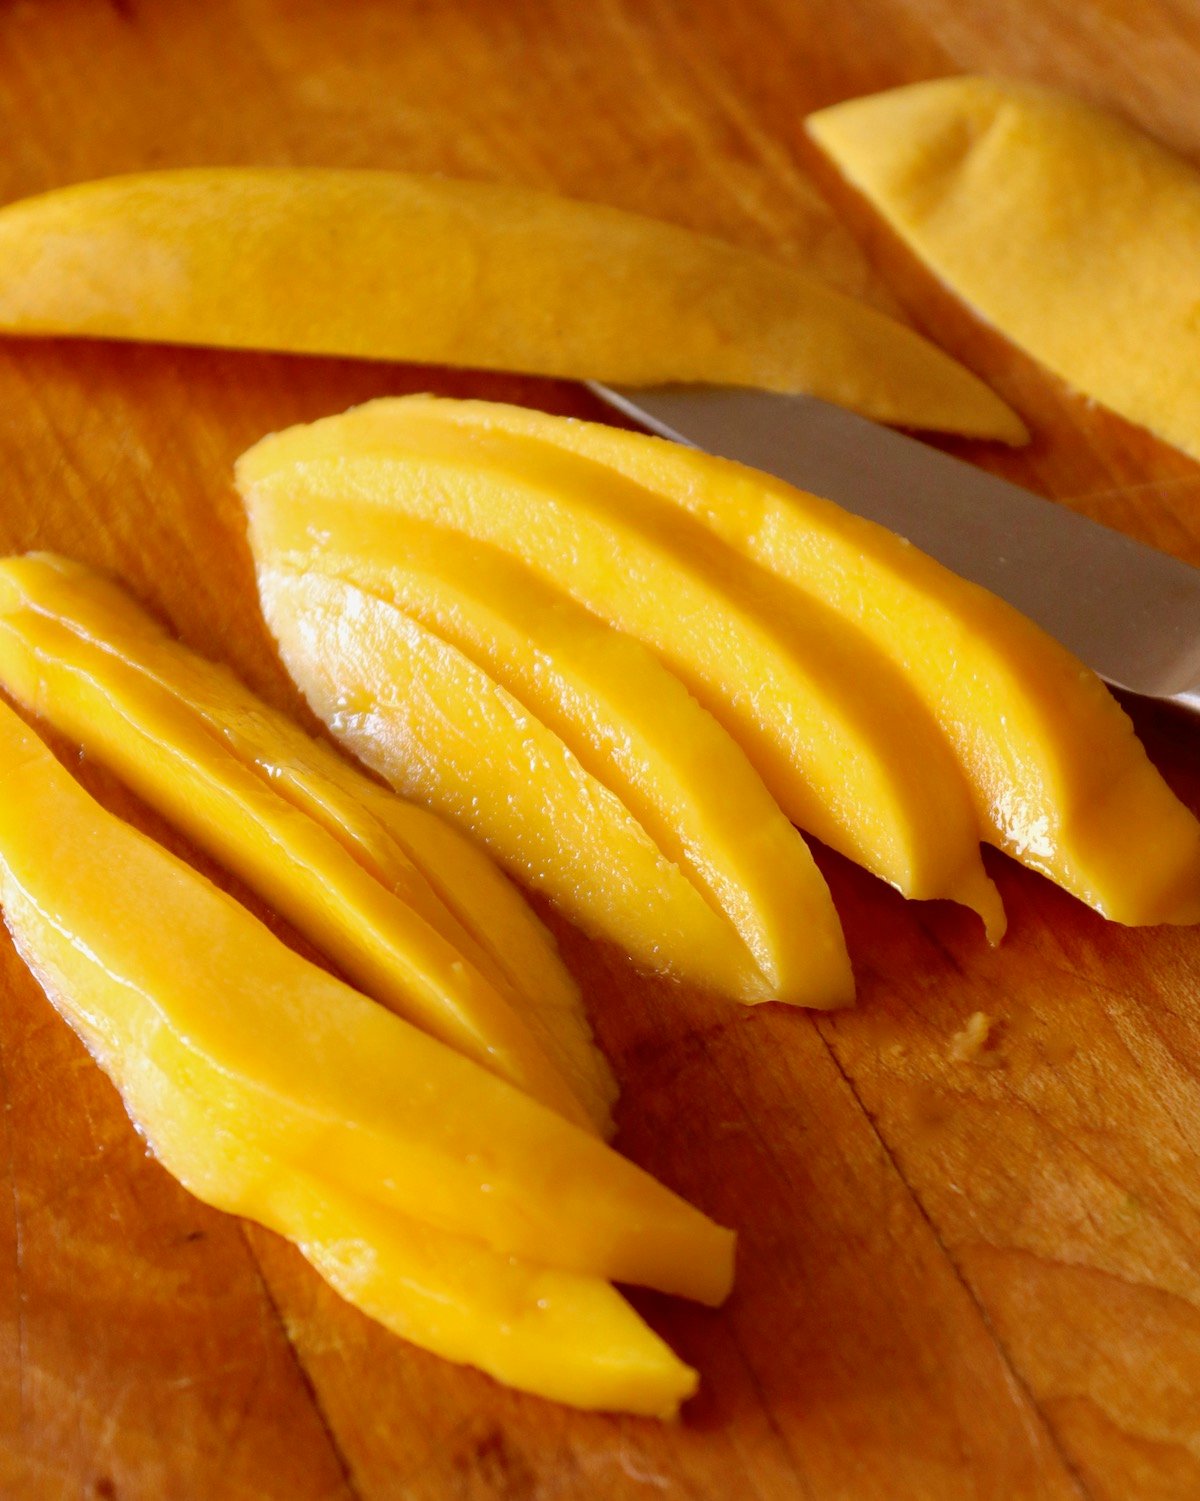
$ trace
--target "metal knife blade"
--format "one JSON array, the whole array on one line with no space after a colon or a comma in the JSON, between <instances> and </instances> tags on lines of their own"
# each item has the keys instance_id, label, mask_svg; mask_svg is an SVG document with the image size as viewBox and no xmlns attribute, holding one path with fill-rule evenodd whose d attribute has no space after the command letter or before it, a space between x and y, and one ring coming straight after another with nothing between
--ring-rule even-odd
<instances>
[{"instance_id":1,"label":"metal knife blade","mask_svg":"<svg viewBox=\"0 0 1200 1501\"><path fill-rule=\"evenodd\" d=\"M1113 686L1200 712L1200 570L908 437L815 398L706 387L619 390L592 383L591 389L609 404L658 435L764 470L900 533L949 568L996 593L1041 625Z\"/></svg>"}]
</instances>

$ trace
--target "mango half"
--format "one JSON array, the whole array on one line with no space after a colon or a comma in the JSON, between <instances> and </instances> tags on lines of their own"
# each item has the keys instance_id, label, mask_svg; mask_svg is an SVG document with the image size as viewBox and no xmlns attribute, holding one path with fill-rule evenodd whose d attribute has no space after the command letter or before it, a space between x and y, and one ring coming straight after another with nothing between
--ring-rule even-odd
<instances>
[{"instance_id":1,"label":"mango half","mask_svg":"<svg viewBox=\"0 0 1200 1501\"><path fill-rule=\"evenodd\" d=\"M202 1103L212 1122L258 1154L373 1205L520 1259L606 1279L635 1282L718 1304L732 1282L733 1237L585 1131L295 954L232 898L91 799L12 710L0 704L0 899L14 940L126 1096L153 1145L158 1110L169 1111L175 1092Z\"/></svg>"},{"instance_id":2,"label":"mango half","mask_svg":"<svg viewBox=\"0 0 1200 1501\"><path fill-rule=\"evenodd\" d=\"M375 702L355 685L353 622L336 632L299 627L284 615L285 575L334 577L396 605L406 598L410 530L414 521L458 535L441 543L442 556L485 546L519 563L547 589L556 589L649 648L734 740L789 819L913 897L953 897L979 910L993 939L1003 931L1003 909L980 861L978 825L961 772L927 708L884 654L819 601L786 586L649 490L599 465L504 426L505 407L417 398L384 401L264 440L239 461L238 479L247 507L265 607L290 669L324 717L369 761L381 721L395 710L395 695L367 723L339 713L337 696ZM627 672L629 711L651 726L665 694L638 687ZM371 762L402 787L410 733ZM526 655L553 660L560 647L553 624L530 630ZM714 763L692 793L700 804L720 805L727 782ZM330 674L319 659L341 651L343 668ZM508 591L521 598L530 588L517 573ZM432 787L419 793L454 815ZM464 564L462 587L470 588L471 565ZM322 673L332 697L315 683ZM487 780L474 791L484 802Z\"/></svg>"},{"instance_id":3,"label":"mango half","mask_svg":"<svg viewBox=\"0 0 1200 1501\"><path fill-rule=\"evenodd\" d=\"M1128 717L1098 677L1025 617L991 593L960 578L889 531L764 473L656 438L490 403L440 404L471 433L496 427L581 456L640 486L706 529L719 543L824 605L889 658L935 719L973 798L979 827L985 840L1053 880L1111 920L1133 925L1200 921L1200 825L1151 765Z\"/></svg>"},{"instance_id":4,"label":"mango half","mask_svg":"<svg viewBox=\"0 0 1200 1501\"><path fill-rule=\"evenodd\" d=\"M1124 121L1079 100L1011 80L963 76L922 83L833 106L809 117L805 128L822 150L926 264L989 322L1075 388L1200 459L1200 329L1196 269L1200 229L1200 176L1194 167Z\"/></svg>"},{"instance_id":5,"label":"mango half","mask_svg":"<svg viewBox=\"0 0 1200 1501\"><path fill-rule=\"evenodd\" d=\"M316 779L287 754L300 732L271 735L272 713L226 674L171 640L115 586L88 570L48 554L0 560L0 686L113 769L141 796L273 904L369 994L423 1029L582 1124L593 1119L567 1080L587 1099L600 1129L611 1130L606 1069L583 1033L582 1018L526 1002L363 803L334 797L345 820L316 817L283 794L284 767L311 787ZM248 721L267 731L272 760L239 754L233 727ZM503 924L517 900L512 893L491 912L493 924ZM389 795L370 789L377 804ZM327 803L335 790L323 783Z\"/></svg>"},{"instance_id":6,"label":"mango half","mask_svg":"<svg viewBox=\"0 0 1200 1501\"><path fill-rule=\"evenodd\" d=\"M0 331L21 334L64 334L393 359L637 384L677 381L760 386L821 396L886 422L1024 442L1024 424L982 382L907 327L788 265L652 219L531 190L391 172L208 168L151 173L76 185L0 208Z\"/></svg>"}]
</instances>

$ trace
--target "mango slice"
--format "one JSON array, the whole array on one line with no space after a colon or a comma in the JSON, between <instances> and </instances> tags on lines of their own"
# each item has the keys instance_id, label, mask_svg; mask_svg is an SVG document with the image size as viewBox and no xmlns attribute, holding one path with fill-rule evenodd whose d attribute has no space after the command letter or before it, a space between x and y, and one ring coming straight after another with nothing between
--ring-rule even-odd
<instances>
[{"instance_id":1,"label":"mango slice","mask_svg":"<svg viewBox=\"0 0 1200 1501\"><path fill-rule=\"evenodd\" d=\"M979 910L993 938L1004 930L1000 902L980 863L978 826L961 773L927 709L878 648L825 607L737 555L663 499L607 469L504 426L509 408L420 397L383 401L266 439L239 460L238 481L250 516L251 542L261 567L339 571L362 589L387 592L395 518L422 518L504 551L652 649L737 741L791 820L913 897L953 897ZM331 552L333 537L350 537L356 546ZM328 649L311 635L308 650Z\"/></svg>"},{"instance_id":2,"label":"mango slice","mask_svg":"<svg viewBox=\"0 0 1200 1501\"><path fill-rule=\"evenodd\" d=\"M0 686L117 770L134 789L313 937L369 995L577 1119L576 1095L598 1127L609 1135L616 1084L591 1035L577 990L558 957L550 936L511 886L473 845L432 814L377 785L257 698L222 667L197 656L166 635L117 585L80 565L48 553L0 560Z\"/></svg>"},{"instance_id":3,"label":"mango slice","mask_svg":"<svg viewBox=\"0 0 1200 1501\"><path fill-rule=\"evenodd\" d=\"M640 1283L716 1304L728 1294L734 1238L591 1135L295 954L231 897L91 800L11 709L0 706L0 902L18 945L30 927L50 937L49 978L98 1054L119 1069L119 1085L137 1100L142 1064L196 1098L247 1147L343 1191L517 1258L608 1279Z\"/></svg>"},{"instance_id":4,"label":"mango slice","mask_svg":"<svg viewBox=\"0 0 1200 1501\"><path fill-rule=\"evenodd\" d=\"M603 465L699 522L725 545L827 606L889 656L938 722L970 787L985 839L1052 879L1109 918L1130 925L1200 921L1200 826L1151 765L1128 718L1100 680L1062 647L1004 601L955 575L889 531L764 473L655 438L524 410L476 403L470 417L473 425L495 424Z\"/></svg>"},{"instance_id":5,"label":"mango slice","mask_svg":"<svg viewBox=\"0 0 1200 1501\"><path fill-rule=\"evenodd\" d=\"M711 906L681 868L666 857L621 800L586 770L564 741L468 656L383 599L319 572L262 564L258 574L260 600L283 659L311 705L351 750L408 796L419 797L469 828L531 886L546 892L591 935L617 940L641 966L703 984L747 1002L772 999L764 977L727 918Z\"/></svg>"},{"instance_id":6,"label":"mango slice","mask_svg":"<svg viewBox=\"0 0 1200 1501\"><path fill-rule=\"evenodd\" d=\"M142 1056L134 1067L90 1028L82 996L72 988L87 978L63 953L69 940L35 907L25 906L13 927L23 956L62 1016L74 1027L115 1083L161 1164L203 1202L255 1220L291 1240L332 1287L348 1301L398 1335L440 1356L477 1367L510 1386L571 1405L670 1418L697 1387L697 1378L643 1322L607 1282L506 1257L464 1237L452 1236L300 1172L249 1148L202 1103Z\"/></svg>"},{"instance_id":7,"label":"mango slice","mask_svg":"<svg viewBox=\"0 0 1200 1501\"><path fill-rule=\"evenodd\" d=\"M0 328L11 333L54 333L402 360L639 384L692 381L810 392L887 422L1024 442L1025 426L982 382L908 328L787 265L652 219L524 189L387 172L241 169L172 170L72 186L0 209Z\"/></svg>"},{"instance_id":8,"label":"mango slice","mask_svg":"<svg viewBox=\"0 0 1200 1501\"><path fill-rule=\"evenodd\" d=\"M0 687L115 770L142 797L260 893L320 947L370 996L578 1123L591 1124L590 1117L519 1016L519 998L498 989L470 959L475 943L445 908L414 866L408 866L401 884L389 889L324 827L279 795L270 782L244 763L190 711L186 701L115 650L28 603L55 591L63 576L50 562L31 556L0 561ZM153 644L161 635L145 616L141 634ZM86 593L86 576L76 579L77 592Z\"/></svg>"},{"instance_id":9,"label":"mango slice","mask_svg":"<svg viewBox=\"0 0 1200 1501\"><path fill-rule=\"evenodd\" d=\"M386 600L466 656L563 740L582 766L623 803L666 857L683 871L711 907L726 917L761 970L770 995L792 1002L827 1006L852 999L853 984L841 929L826 886L809 853L735 743L643 645L618 632L500 552L404 516L389 516L386 537L379 540L330 516L321 550L321 571L352 579L362 543L370 542L373 577L387 578ZM475 831L498 852L511 821L489 822L494 801L475 799ZM514 847L505 854L526 875L530 865Z\"/></svg>"},{"instance_id":10,"label":"mango slice","mask_svg":"<svg viewBox=\"0 0 1200 1501\"><path fill-rule=\"evenodd\" d=\"M807 131L847 178L944 282L998 329L1078 390L1200 459L1200 322L1197 318L1196 246L1200 243L1200 176L1193 167L1122 120L1070 97L1007 80L964 76L918 84L838 105L808 117Z\"/></svg>"}]
</instances>

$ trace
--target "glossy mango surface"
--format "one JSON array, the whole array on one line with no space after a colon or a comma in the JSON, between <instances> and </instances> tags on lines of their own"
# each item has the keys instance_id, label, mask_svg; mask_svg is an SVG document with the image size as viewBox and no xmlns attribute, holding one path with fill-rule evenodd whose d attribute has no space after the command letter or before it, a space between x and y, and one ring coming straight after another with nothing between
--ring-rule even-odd
<instances>
[{"instance_id":1,"label":"glossy mango surface","mask_svg":"<svg viewBox=\"0 0 1200 1501\"><path fill-rule=\"evenodd\" d=\"M791 820L913 897L955 897L980 911L993 938L1004 930L999 900L980 863L978 826L963 779L928 709L878 646L813 597L786 585L641 484L503 425L509 408L415 397L381 402L264 440L240 460L238 472L259 564L343 572L362 588L387 589L389 539L398 516L430 522L500 550L652 650L737 742ZM333 555L328 537L358 539Z\"/></svg>"},{"instance_id":2,"label":"glossy mango surface","mask_svg":"<svg viewBox=\"0 0 1200 1501\"><path fill-rule=\"evenodd\" d=\"M886 529L769 475L653 438L605 426L554 419L528 410L477 403L473 422L496 422L590 459L643 486L706 527L725 544L828 607L887 654L936 719L971 789L982 834L988 841L1054 880L1110 919L1133 925L1200 921L1200 827L1149 761L1124 711L1096 675L1021 614L991 593L960 578Z\"/></svg>"},{"instance_id":3,"label":"glossy mango surface","mask_svg":"<svg viewBox=\"0 0 1200 1501\"><path fill-rule=\"evenodd\" d=\"M0 687L117 772L135 791L277 908L369 994L409 1020L581 1124L591 1119L522 1017L521 998L475 963L478 946L418 870L397 851L390 852L386 882L326 827L277 791L279 779L240 757L188 701L187 680L198 659L170 639L112 585L76 565L37 555L0 560ZM385 832L376 828L373 846L384 845ZM362 808L360 827L372 816ZM286 747L276 746L276 765Z\"/></svg>"},{"instance_id":4,"label":"glossy mango surface","mask_svg":"<svg viewBox=\"0 0 1200 1501\"><path fill-rule=\"evenodd\" d=\"M719 1302L731 1285L733 1238L594 1137L295 954L232 898L91 799L11 709L0 706L0 899L18 947L27 929L41 934L45 948L29 957L130 1101L141 1099L146 1071L203 1104L214 1120L253 1151L359 1198L520 1259ZM152 1142L155 1121L138 1119Z\"/></svg>"},{"instance_id":5,"label":"glossy mango surface","mask_svg":"<svg viewBox=\"0 0 1200 1501\"><path fill-rule=\"evenodd\" d=\"M0 208L0 330L269 349L456 365L638 384L696 381L811 392L889 422L1023 442L1024 424L983 383L913 331L796 268L656 220L527 189L391 172L253 168L205 168L158 172L76 185Z\"/></svg>"}]
</instances>

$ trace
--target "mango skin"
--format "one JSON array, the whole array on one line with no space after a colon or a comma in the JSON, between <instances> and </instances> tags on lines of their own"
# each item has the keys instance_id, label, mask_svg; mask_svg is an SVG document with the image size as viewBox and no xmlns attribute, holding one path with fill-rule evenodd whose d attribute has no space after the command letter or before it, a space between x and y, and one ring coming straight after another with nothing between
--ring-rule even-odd
<instances>
[{"instance_id":1,"label":"mango skin","mask_svg":"<svg viewBox=\"0 0 1200 1501\"><path fill-rule=\"evenodd\" d=\"M413 397L384 400L264 439L240 459L237 471L259 567L351 569L358 587L386 589L390 529L397 515L434 523L508 554L618 628L646 643L736 740L790 820L912 897L959 899L978 910L993 941L1004 932L1003 907L980 862L978 825L960 772L928 710L883 653L826 607L737 555L648 489L519 432L521 408ZM353 560L344 548L334 561L324 537L353 532L361 543Z\"/></svg>"},{"instance_id":2,"label":"mango skin","mask_svg":"<svg viewBox=\"0 0 1200 1501\"><path fill-rule=\"evenodd\" d=\"M298 169L206 168L150 173L71 186L0 209L0 331L80 335L435 363L633 384L695 381L810 392L883 421L1023 443L1028 435L1018 417L978 379L908 328L792 267L656 220L525 189L400 173Z\"/></svg>"},{"instance_id":3,"label":"mango skin","mask_svg":"<svg viewBox=\"0 0 1200 1501\"><path fill-rule=\"evenodd\" d=\"M56 949L48 961L56 989L75 1009L80 1031L119 1073L119 1085L137 1099L139 1068L156 1069L184 1094L202 1099L208 1111L248 1147L318 1180L504 1254L606 1279L643 1283L715 1303L726 1296L732 1279L733 1237L588 1134L299 957L231 897L91 800L11 709L0 705L0 900L19 947L31 913Z\"/></svg>"},{"instance_id":4,"label":"mango skin","mask_svg":"<svg viewBox=\"0 0 1200 1501\"><path fill-rule=\"evenodd\" d=\"M365 544L380 596L467 656L561 738L584 767L621 800L659 848L731 927L730 938L748 949L775 999L824 1007L849 1003L854 983L830 893L806 848L734 741L650 652L496 549L471 545L458 535L400 515L389 515L386 535L364 534L359 516L344 531L327 515L318 571L352 581ZM493 818L488 842L498 850L508 818ZM488 786L480 777L474 816L485 820ZM516 846L510 852L518 875L529 873Z\"/></svg>"},{"instance_id":5,"label":"mango skin","mask_svg":"<svg viewBox=\"0 0 1200 1501\"><path fill-rule=\"evenodd\" d=\"M1200 176L1194 167L1114 115L1062 94L999 78L961 77L922 83L833 106L808 117L806 131L842 173L933 272L991 324L1076 389L1200 459L1200 323L1197 319L1196 247L1200 242Z\"/></svg>"},{"instance_id":6,"label":"mango skin","mask_svg":"<svg viewBox=\"0 0 1200 1501\"><path fill-rule=\"evenodd\" d=\"M517 893L476 847L427 811L394 796L256 697L229 673L166 635L116 583L51 553L0 560L0 685L116 769L136 790L312 937L372 996L578 1120L577 1096L601 1132L611 1135L615 1081L590 1032L578 993L547 932ZM404 934L417 950L405 953Z\"/></svg>"},{"instance_id":7,"label":"mango skin","mask_svg":"<svg viewBox=\"0 0 1200 1501\"><path fill-rule=\"evenodd\" d=\"M826 604L888 654L938 722L969 784L984 839L1051 879L1111 920L1131 925L1200 922L1200 825L1151 765L1128 717L1097 676L1019 612L985 590L957 576L886 529L761 472L653 437L476 402L478 422L495 421L598 463L643 486L707 527L726 545Z\"/></svg>"}]
</instances>

